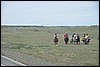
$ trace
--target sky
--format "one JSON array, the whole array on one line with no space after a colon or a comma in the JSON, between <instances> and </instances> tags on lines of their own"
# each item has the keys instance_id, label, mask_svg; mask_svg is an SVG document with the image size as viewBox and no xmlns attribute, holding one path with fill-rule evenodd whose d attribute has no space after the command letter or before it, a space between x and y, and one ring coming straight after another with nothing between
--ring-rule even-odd
<instances>
[{"instance_id":1,"label":"sky","mask_svg":"<svg viewBox=\"0 0 100 67\"><path fill-rule=\"evenodd\" d=\"M1 1L1 25L35 25L52 26L80 26L87 25L85 26L92 25L99 25L99 1Z\"/></svg>"}]
</instances>

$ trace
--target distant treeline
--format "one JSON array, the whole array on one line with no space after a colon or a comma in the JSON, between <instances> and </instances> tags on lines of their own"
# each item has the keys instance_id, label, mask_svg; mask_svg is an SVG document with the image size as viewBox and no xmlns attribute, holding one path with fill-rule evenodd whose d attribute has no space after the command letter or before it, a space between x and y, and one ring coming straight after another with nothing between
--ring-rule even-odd
<instances>
[{"instance_id":1,"label":"distant treeline","mask_svg":"<svg viewBox=\"0 0 100 67\"><path fill-rule=\"evenodd\" d=\"M99 27L99 25L95 25L85 26L41 26L43 25L39 26L36 26L32 25L34 26L26 25L15 25L17 26L13 25L1 25L1 27Z\"/></svg>"},{"instance_id":2,"label":"distant treeline","mask_svg":"<svg viewBox=\"0 0 100 67\"><path fill-rule=\"evenodd\" d=\"M42 26L36 26L24 25L15 25L17 26L13 25L1 25L1 27L44 27Z\"/></svg>"},{"instance_id":3,"label":"distant treeline","mask_svg":"<svg viewBox=\"0 0 100 67\"><path fill-rule=\"evenodd\" d=\"M99 27L99 25L91 25L91 27Z\"/></svg>"}]
</instances>

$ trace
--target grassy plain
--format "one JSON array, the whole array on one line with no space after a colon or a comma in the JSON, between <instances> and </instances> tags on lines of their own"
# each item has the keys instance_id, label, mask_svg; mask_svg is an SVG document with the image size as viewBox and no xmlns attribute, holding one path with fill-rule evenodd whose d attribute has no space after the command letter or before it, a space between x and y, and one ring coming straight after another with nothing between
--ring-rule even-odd
<instances>
[{"instance_id":1,"label":"grassy plain","mask_svg":"<svg viewBox=\"0 0 100 67\"><path fill-rule=\"evenodd\" d=\"M1 43L4 44L5 44L6 48L11 49L11 50L16 51L23 52L23 53L35 56L47 61L58 64L59 65L71 65L88 66L98 66L99 64L99 39L98 41L99 35L99 27L93 27L87 26L83 27L79 26L81 27L3 27L2 25L1 30ZM80 45L76 45L68 43L69 44L64 44L64 41L63 36L66 32L69 36L69 39L71 39L71 36L74 32L78 34L82 39L82 37L84 33L88 33L90 36L91 40L89 45L84 45L84 44L82 41ZM53 37L55 33L57 33L59 38L59 41L58 46L55 46L53 42Z\"/></svg>"}]
</instances>

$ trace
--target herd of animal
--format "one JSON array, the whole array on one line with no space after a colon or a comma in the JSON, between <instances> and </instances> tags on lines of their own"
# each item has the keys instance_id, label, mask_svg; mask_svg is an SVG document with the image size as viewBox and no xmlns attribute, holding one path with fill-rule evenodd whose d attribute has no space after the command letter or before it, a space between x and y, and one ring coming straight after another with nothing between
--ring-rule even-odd
<instances>
[{"instance_id":1,"label":"herd of animal","mask_svg":"<svg viewBox=\"0 0 100 67\"><path fill-rule=\"evenodd\" d=\"M73 33L72 37L70 41L70 43L76 44L80 44L80 39L79 35L74 33ZM85 45L89 45L90 39L88 34L84 34L83 36L83 40L82 38L81 42L82 40ZM57 45L59 40L57 33L55 33L54 38L54 44ZM68 44L69 39L68 34L64 34L64 40L65 44Z\"/></svg>"}]
</instances>

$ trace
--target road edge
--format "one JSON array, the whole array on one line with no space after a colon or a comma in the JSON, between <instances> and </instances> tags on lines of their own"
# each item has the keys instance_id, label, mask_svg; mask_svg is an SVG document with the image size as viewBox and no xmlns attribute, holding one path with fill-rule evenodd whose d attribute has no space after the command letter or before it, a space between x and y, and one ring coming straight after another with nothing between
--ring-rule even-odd
<instances>
[{"instance_id":1,"label":"road edge","mask_svg":"<svg viewBox=\"0 0 100 67\"><path fill-rule=\"evenodd\" d=\"M22 63L12 59L2 55L0 56L12 62L19 64L21 66L28 66Z\"/></svg>"}]
</instances>

